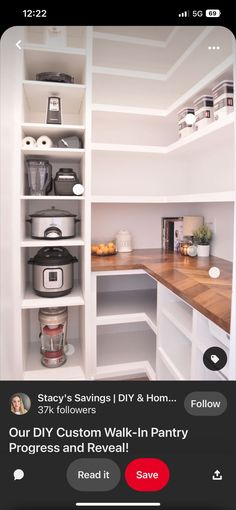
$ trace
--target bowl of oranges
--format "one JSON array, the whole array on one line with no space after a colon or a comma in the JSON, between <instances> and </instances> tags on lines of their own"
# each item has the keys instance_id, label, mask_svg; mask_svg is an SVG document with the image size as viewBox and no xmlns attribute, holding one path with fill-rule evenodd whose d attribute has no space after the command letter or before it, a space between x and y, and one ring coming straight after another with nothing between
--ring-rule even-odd
<instances>
[{"instance_id":1,"label":"bowl of oranges","mask_svg":"<svg viewBox=\"0 0 236 510\"><path fill-rule=\"evenodd\" d=\"M107 243L98 243L100 244L93 243L91 247L91 251L92 255L103 256L107 256L116 255L117 253L117 249L116 244L112 241L111 241Z\"/></svg>"}]
</instances>

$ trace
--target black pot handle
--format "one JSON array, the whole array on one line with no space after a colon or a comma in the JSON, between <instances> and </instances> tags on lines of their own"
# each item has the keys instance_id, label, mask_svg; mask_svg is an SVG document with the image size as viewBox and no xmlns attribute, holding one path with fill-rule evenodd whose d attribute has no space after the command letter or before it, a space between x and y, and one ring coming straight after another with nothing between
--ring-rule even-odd
<instances>
[{"instance_id":1,"label":"black pot handle","mask_svg":"<svg viewBox=\"0 0 236 510\"><path fill-rule=\"evenodd\" d=\"M78 262L78 261L77 257L73 257L72 263Z\"/></svg>"},{"instance_id":2,"label":"black pot handle","mask_svg":"<svg viewBox=\"0 0 236 510\"><path fill-rule=\"evenodd\" d=\"M80 218L75 218L75 222L80 222L81 221Z\"/></svg>"},{"instance_id":3,"label":"black pot handle","mask_svg":"<svg viewBox=\"0 0 236 510\"><path fill-rule=\"evenodd\" d=\"M26 218L26 222L32 223L32 218Z\"/></svg>"},{"instance_id":4,"label":"black pot handle","mask_svg":"<svg viewBox=\"0 0 236 510\"><path fill-rule=\"evenodd\" d=\"M28 260L28 264L34 264L34 260L35 259L31 258Z\"/></svg>"}]
</instances>

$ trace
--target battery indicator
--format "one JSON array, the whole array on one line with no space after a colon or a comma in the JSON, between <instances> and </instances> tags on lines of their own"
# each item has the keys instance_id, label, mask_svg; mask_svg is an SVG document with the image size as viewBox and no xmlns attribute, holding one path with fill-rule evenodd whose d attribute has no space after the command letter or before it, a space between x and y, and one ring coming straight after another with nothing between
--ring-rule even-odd
<instances>
[{"instance_id":1,"label":"battery indicator","mask_svg":"<svg viewBox=\"0 0 236 510\"><path fill-rule=\"evenodd\" d=\"M211 9L207 10L206 11L206 17L220 17L221 13L219 9L211 10L213 9L209 10Z\"/></svg>"}]
</instances>

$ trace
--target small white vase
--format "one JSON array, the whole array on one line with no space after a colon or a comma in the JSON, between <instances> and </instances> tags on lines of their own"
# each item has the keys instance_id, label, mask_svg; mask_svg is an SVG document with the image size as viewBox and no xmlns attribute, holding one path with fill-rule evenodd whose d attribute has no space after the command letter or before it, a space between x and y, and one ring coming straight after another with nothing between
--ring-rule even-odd
<instances>
[{"instance_id":1,"label":"small white vase","mask_svg":"<svg viewBox=\"0 0 236 510\"><path fill-rule=\"evenodd\" d=\"M197 245L197 255L200 257L209 257L210 251L210 245Z\"/></svg>"}]
</instances>

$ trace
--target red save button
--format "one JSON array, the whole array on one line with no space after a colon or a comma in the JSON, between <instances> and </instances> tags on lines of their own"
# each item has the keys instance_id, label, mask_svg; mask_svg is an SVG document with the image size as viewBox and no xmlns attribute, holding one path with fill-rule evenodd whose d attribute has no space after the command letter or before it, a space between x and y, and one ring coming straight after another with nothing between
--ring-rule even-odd
<instances>
[{"instance_id":1,"label":"red save button","mask_svg":"<svg viewBox=\"0 0 236 510\"><path fill-rule=\"evenodd\" d=\"M140 458L134 460L127 465L125 472L125 479L128 485L133 489L137 491L144 492L152 492L161 490L165 487L169 480L170 474L169 469L166 463L159 459L155 458Z\"/></svg>"}]
</instances>

